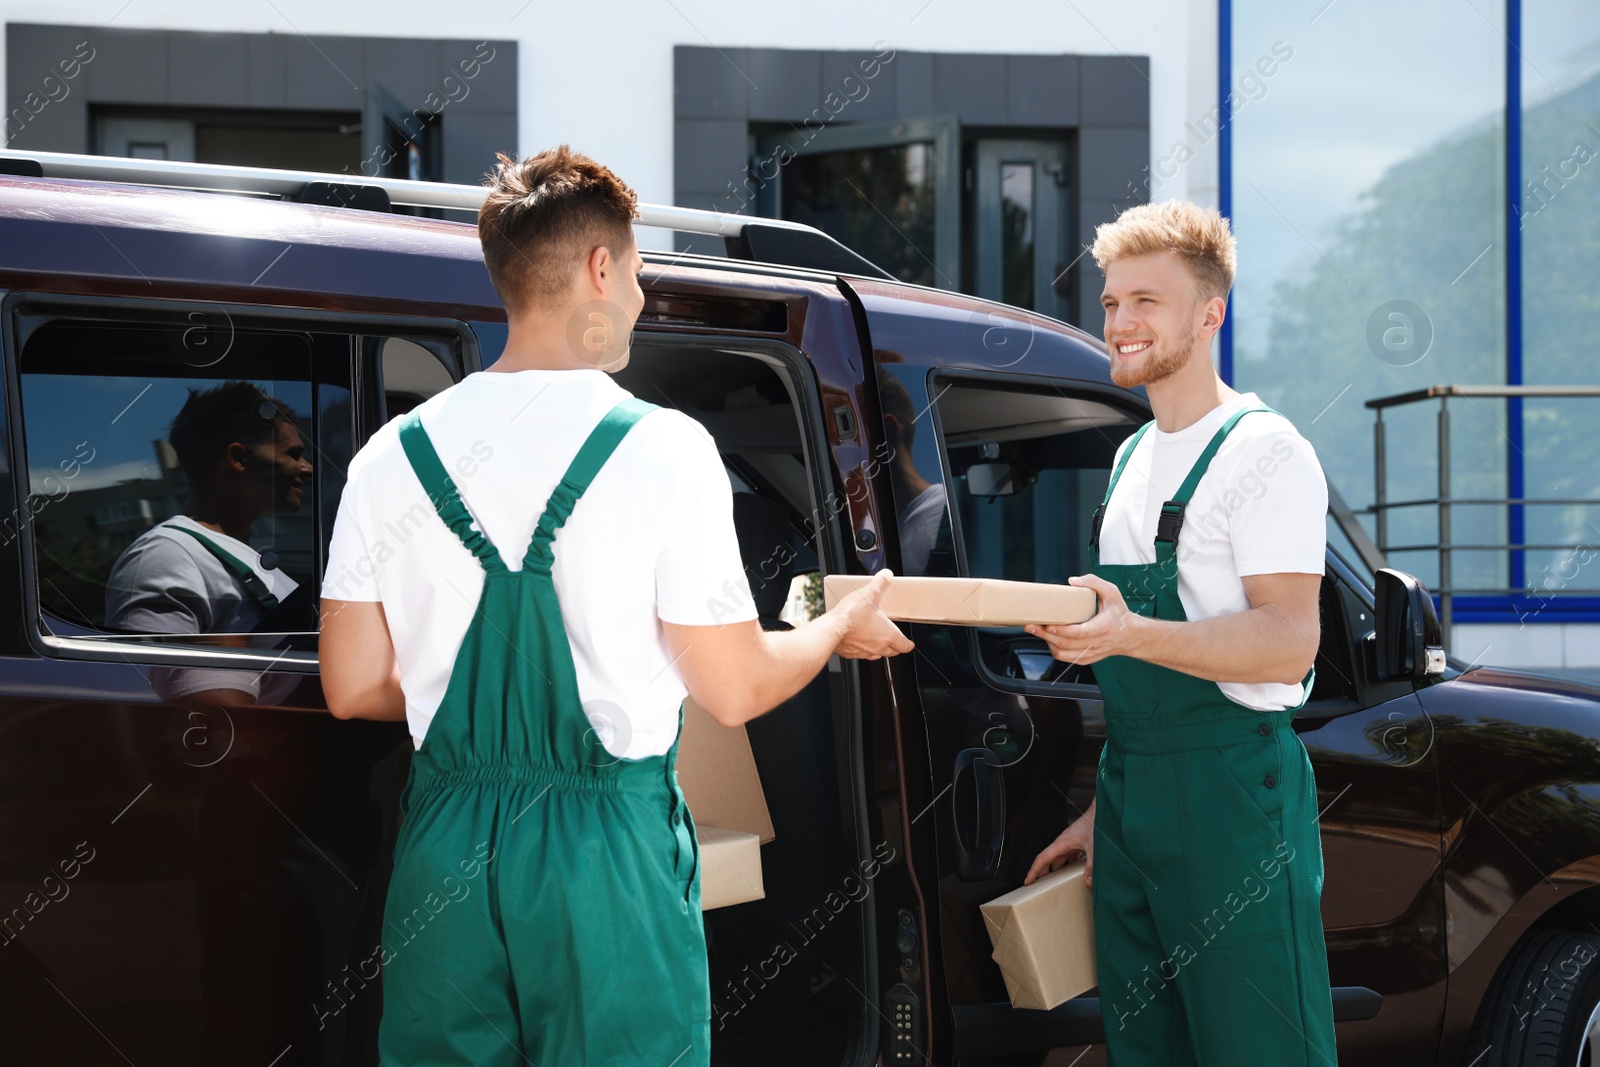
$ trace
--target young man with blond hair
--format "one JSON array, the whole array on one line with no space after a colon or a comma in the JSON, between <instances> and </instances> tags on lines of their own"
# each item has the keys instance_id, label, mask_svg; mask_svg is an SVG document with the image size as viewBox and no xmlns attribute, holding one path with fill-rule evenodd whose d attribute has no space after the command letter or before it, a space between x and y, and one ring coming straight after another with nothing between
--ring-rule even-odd
<instances>
[{"instance_id":1,"label":"young man with blond hair","mask_svg":"<svg viewBox=\"0 0 1600 1067\"><path fill-rule=\"evenodd\" d=\"M1098 593L1102 610L1083 625L1027 627L1048 642L1056 659L1093 665L1103 695L1107 732L1092 807L1037 856L1026 882L1082 853L1091 863L1099 989L1111 1067L1335 1066L1336 1059L1329 979L1319 904L1323 875L1315 784L1310 761L1290 722L1310 692L1319 638L1318 594L1325 554L1326 483L1310 443L1253 393L1239 394L1218 378L1209 356L1235 273L1235 239L1217 211L1173 201L1135 207L1098 229L1092 253L1104 273L1105 332L1114 383L1145 388L1155 417L1121 445L1090 539L1093 574L1069 579Z\"/></svg>"},{"instance_id":2,"label":"young man with blond hair","mask_svg":"<svg viewBox=\"0 0 1600 1067\"><path fill-rule=\"evenodd\" d=\"M327 562L321 645L324 692L334 715L408 721L414 745L386 909L379 1057L384 1067L449 1065L708 1064L711 1014L695 829L673 771L686 693L722 724L734 726L776 707L815 677L833 655L873 659L910 650L911 644L878 609L888 572L822 616L789 632L764 632L757 622L733 527L731 485L712 436L690 416L635 399L609 377L628 363L630 333L643 305L633 192L608 169L564 146L518 161L501 155L478 219L486 266L508 314L507 346L498 361L384 426L351 461ZM728 616L729 590L743 610Z\"/></svg>"}]
</instances>

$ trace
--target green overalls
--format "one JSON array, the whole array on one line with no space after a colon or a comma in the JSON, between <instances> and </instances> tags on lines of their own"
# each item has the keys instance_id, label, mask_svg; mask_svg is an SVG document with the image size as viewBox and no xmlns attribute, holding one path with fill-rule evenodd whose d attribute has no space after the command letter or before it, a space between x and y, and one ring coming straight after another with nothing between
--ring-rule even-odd
<instances>
[{"instance_id":1,"label":"green overalls","mask_svg":"<svg viewBox=\"0 0 1600 1067\"><path fill-rule=\"evenodd\" d=\"M1094 901L1099 988L1110 1067L1335 1067L1336 1057L1329 980L1319 904L1323 875L1315 784L1307 752L1290 725L1297 707L1264 713L1231 701L1214 682L1129 657L1111 656L1093 665L1103 694L1107 733L1096 782ZM1216 432L1159 518L1153 564L1108 565L1099 563L1099 527L1124 466L1152 422L1142 426L1124 453L1094 519L1091 547L1094 574L1118 586L1131 612L1159 619L1185 620L1178 587L1177 541L1185 507L1224 439L1241 416L1269 408L1255 406L1235 414ZM1311 688L1314 670L1303 679L1302 705Z\"/></svg>"},{"instance_id":2,"label":"green overalls","mask_svg":"<svg viewBox=\"0 0 1600 1067\"><path fill-rule=\"evenodd\" d=\"M664 756L617 760L596 742L580 701L572 658L552 575L552 540L617 444L653 405L630 397L615 406L592 431L548 501L519 571L509 571L468 512L415 414L406 416L399 433L404 450L439 514L485 568L483 592L455 661L447 691L412 762L401 800L402 819L386 903L380 1062L385 1067L646 1064L700 1067L709 1063L710 999L695 830L675 774L676 742Z\"/></svg>"}]
</instances>

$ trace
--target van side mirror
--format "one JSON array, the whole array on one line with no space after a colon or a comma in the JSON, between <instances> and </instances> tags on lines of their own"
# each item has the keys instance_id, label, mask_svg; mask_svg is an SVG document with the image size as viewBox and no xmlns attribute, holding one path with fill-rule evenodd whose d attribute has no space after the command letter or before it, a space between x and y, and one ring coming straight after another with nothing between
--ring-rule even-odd
<instances>
[{"instance_id":1,"label":"van side mirror","mask_svg":"<svg viewBox=\"0 0 1600 1067\"><path fill-rule=\"evenodd\" d=\"M1381 568L1376 572L1375 651L1375 674L1380 681L1405 680L1420 682L1443 673L1446 663L1439 623L1430 593L1414 575L1390 568Z\"/></svg>"}]
</instances>

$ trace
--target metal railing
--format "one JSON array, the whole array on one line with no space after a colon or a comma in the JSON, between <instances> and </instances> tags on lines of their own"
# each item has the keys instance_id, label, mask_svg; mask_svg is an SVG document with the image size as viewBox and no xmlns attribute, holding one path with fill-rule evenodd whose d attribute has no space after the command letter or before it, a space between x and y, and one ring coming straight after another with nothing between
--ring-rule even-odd
<instances>
[{"instance_id":1,"label":"metal railing","mask_svg":"<svg viewBox=\"0 0 1600 1067\"><path fill-rule=\"evenodd\" d=\"M1383 554L1416 551L1437 551L1439 583L1433 591L1439 598L1441 632L1446 649L1449 645L1455 598L1460 593L1513 595L1532 591L1526 587L1458 587L1454 585L1453 553L1465 551L1559 551L1579 548L1576 544L1515 541L1479 544L1458 544L1452 540L1452 509L1458 506L1502 506L1513 509L1529 506L1600 506L1600 498L1534 497L1454 497L1451 488L1451 441L1449 401L1453 398L1512 399L1529 398L1600 398L1600 386L1514 386L1436 385L1419 390L1371 399L1364 404L1375 412L1374 435L1374 504L1363 511L1375 517L1377 547ZM1436 496L1402 500L1388 500L1385 410L1437 398L1441 402L1436 417L1438 462ZM1437 541L1395 545L1388 541L1388 513L1396 508L1436 506L1438 515ZM1577 589L1547 590L1552 595L1569 595L1585 591Z\"/></svg>"}]
</instances>

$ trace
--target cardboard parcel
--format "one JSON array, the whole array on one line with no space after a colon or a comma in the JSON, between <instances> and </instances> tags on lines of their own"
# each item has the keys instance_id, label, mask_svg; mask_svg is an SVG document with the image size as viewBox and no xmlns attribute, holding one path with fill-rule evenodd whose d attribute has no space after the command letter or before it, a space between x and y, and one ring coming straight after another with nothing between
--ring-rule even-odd
<instances>
[{"instance_id":1,"label":"cardboard parcel","mask_svg":"<svg viewBox=\"0 0 1600 1067\"><path fill-rule=\"evenodd\" d=\"M893 576L879 608L887 617L898 621L991 626L1052 625L1084 622L1096 613L1097 597L1091 589L1074 586L992 579ZM824 577L824 598L826 609L832 609L840 599L869 582L870 575L829 575Z\"/></svg>"},{"instance_id":2,"label":"cardboard parcel","mask_svg":"<svg viewBox=\"0 0 1600 1067\"><path fill-rule=\"evenodd\" d=\"M691 699L685 701L683 729L676 763L679 783L696 826L701 868L701 906L703 911L764 898L760 846L774 839L774 831L745 727L728 728L715 721Z\"/></svg>"},{"instance_id":3,"label":"cardboard parcel","mask_svg":"<svg viewBox=\"0 0 1600 1067\"><path fill-rule=\"evenodd\" d=\"M1097 985L1092 896L1084 881L1085 863L1079 860L980 906L993 947L992 956L1001 969L1013 1007L1050 1010Z\"/></svg>"}]
</instances>

